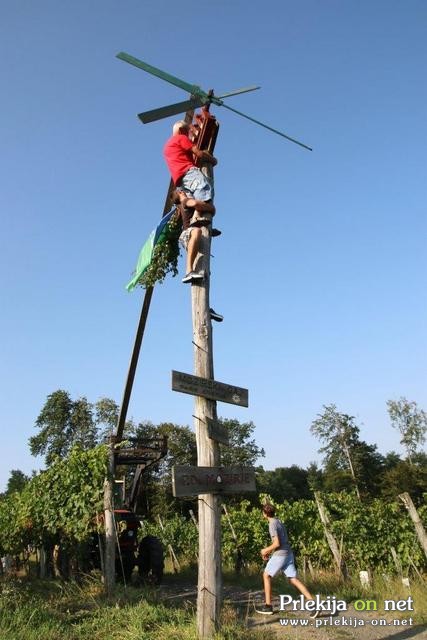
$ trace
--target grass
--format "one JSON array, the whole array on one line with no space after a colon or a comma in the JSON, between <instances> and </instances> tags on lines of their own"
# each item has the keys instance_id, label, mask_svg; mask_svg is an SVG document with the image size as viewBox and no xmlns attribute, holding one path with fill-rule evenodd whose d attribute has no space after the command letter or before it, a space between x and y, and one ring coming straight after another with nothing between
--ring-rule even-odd
<instances>
[{"instance_id":1,"label":"grass","mask_svg":"<svg viewBox=\"0 0 427 640\"><path fill-rule=\"evenodd\" d=\"M126 588L118 585L114 598L109 600L105 597L98 575L88 576L79 582L63 582L58 580L4 579L0 582L0 640L117 640L197 640L194 597L188 598L182 586L197 585L197 571L190 567L178 575L166 574L163 591L132 586ZM323 595L332 595L349 603L359 599L375 599L378 603L377 615L384 615L382 603L386 599L404 600L410 595L414 598L414 611L410 613L416 625L427 621L426 583L420 580L411 582L411 591L404 587L399 579L377 578L368 590L363 588L358 580L342 582L332 575L324 574L316 582L306 581L312 591ZM271 630L265 629L258 631L247 628L247 612L225 604L222 613L221 630L214 640L266 640L272 637ZM261 590L261 577L258 570L238 576L232 572L224 571L224 584L251 591ZM274 593L290 593L296 597L300 595L292 590L286 580L279 578L274 583ZM168 589L173 593L182 592L184 596L165 598ZM392 617L408 617L408 612L394 612Z\"/></svg>"},{"instance_id":2,"label":"grass","mask_svg":"<svg viewBox=\"0 0 427 640\"><path fill-rule=\"evenodd\" d=\"M118 587L114 599L107 600L98 579L88 577L80 584L73 582L65 583L52 580L39 581L23 579L2 581L0 597L0 640L106 640L170 640L197 640L194 604L181 600L172 604L161 603L159 591L130 587ZM264 630L259 633L249 632L232 609L224 607L221 629L215 640L266 640L267 636Z\"/></svg>"}]
</instances>

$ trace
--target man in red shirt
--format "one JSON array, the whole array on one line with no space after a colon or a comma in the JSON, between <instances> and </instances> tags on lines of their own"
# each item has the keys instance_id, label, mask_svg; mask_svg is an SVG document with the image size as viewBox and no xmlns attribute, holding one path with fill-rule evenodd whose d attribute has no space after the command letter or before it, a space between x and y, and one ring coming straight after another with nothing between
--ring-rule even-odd
<instances>
[{"instance_id":1,"label":"man in red shirt","mask_svg":"<svg viewBox=\"0 0 427 640\"><path fill-rule=\"evenodd\" d=\"M198 149L189 139L189 125L182 120L174 124L172 137L167 141L164 147L164 156L173 181L176 187L176 196L180 203L182 208L191 208L195 210L195 214L191 222L183 231L180 237L180 243L187 251L187 263L186 274L182 282L187 283L203 280L204 274L193 270L194 262L198 253L201 234L200 224L210 224L210 219L202 219L199 214L208 213L214 216L215 208L212 201L214 194L213 183L194 163L194 157L215 166L217 162L216 158L207 151Z\"/></svg>"},{"instance_id":2,"label":"man in red shirt","mask_svg":"<svg viewBox=\"0 0 427 640\"><path fill-rule=\"evenodd\" d=\"M189 139L189 133L190 125L182 120L174 124L173 129L173 135L169 138L164 147L164 156L173 181L178 191L182 191L189 197L199 201L206 206L201 209L206 212L214 213L215 209L211 201L214 195L213 184L194 163L194 159L196 158L215 166L217 162L216 158L208 151L198 149Z\"/></svg>"}]
</instances>

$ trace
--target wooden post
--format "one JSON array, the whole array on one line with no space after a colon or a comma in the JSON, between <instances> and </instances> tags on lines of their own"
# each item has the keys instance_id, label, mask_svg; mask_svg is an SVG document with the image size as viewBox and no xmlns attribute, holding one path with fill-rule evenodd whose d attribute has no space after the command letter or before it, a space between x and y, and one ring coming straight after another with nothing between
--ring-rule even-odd
<instances>
[{"instance_id":1,"label":"wooden post","mask_svg":"<svg viewBox=\"0 0 427 640\"><path fill-rule=\"evenodd\" d=\"M420 544L423 549L427 558L427 536L424 528L416 508L408 492L405 492L401 494L400 493L399 497L407 509L412 520L419 540Z\"/></svg>"},{"instance_id":2,"label":"wooden post","mask_svg":"<svg viewBox=\"0 0 427 640\"><path fill-rule=\"evenodd\" d=\"M115 437L111 436L109 444L109 448L108 471L107 476L104 482L104 507L105 539L104 576L104 588L107 596L111 596L115 587L115 548L116 540L114 514L114 504L113 487L115 467L114 452Z\"/></svg>"},{"instance_id":3,"label":"wooden post","mask_svg":"<svg viewBox=\"0 0 427 640\"><path fill-rule=\"evenodd\" d=\"M216 493L198 495L199 553L197 616L197 630L200 638L209 638L213 637L219 624L222 590L221 558L220 497ZM195 269L204 271L204 280L199 284L191 285L194 356L194 375L214 380L212 342L212 329L209 309L210 261L210 252L211 238L207 227L202 227L202 235L200 245L200 252ZM195 427L197 446L198 466L219 466L220 461L219 444L208 437L208 419L217 421L216 401L195 395ZM211 167L202 168L207 173Z\"/></svg>"},{"instance_id":4,"label":"wooden post","mask_svg":"<svg viewBox=\"0 0 427 640\"><path fill-rule=\"evenodd\" d=\"M243 558L242 552L233 526L226 506L225 504L222 504L222 508L227 520L235 544L236 552L235 569L236 573L240 573L242 567L246 567L246 563Z\"/></svg>"},{"instance_id":5,"label":"wooden post","mask_svg":"<svg viewBox=\"0 0 427 640\"><path fill-rule=\"evenodd\" d=\"M335 538L330 529L330 525L328 516L324 505L321 499L319 492L314 492L315 499L324 530L327 541L336 563L339 574L344 578L348 577L346 566L342 559L342 555Z\"/></svg>"},{"instance_id":6,"label":"wooden post","mask_svg":"<svg viewBox=\"0 0 427 640\"><path fill-rule=\"evenodd\" d=\"M170 556L173 567L175 573L178 573L180 569L180 564L171 544L167 544L167 546ZM165 531L163 523L160 514L158 517L159 524L162 531L163 532Z\"/></svg>"}]
</instances>

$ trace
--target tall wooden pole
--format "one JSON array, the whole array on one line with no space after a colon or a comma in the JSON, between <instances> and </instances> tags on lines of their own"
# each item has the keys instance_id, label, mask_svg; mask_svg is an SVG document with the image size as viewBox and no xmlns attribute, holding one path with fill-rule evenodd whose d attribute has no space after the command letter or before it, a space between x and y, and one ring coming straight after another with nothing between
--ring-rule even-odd
<instances>
[{"instance_id":1,"label":"tall wooden pole","mask_svg":"<svg viewBox=\"0 0 427 640\"><path fill-rule=\"evenodd\" d=\"M113 593L115 586L115 540L114 501L113 491L114 483L114 472L115 468L114 453L115 436L111 436L108 447L108 471L104 483L104 511L105 533L104 576L104 591L109 598Z\"/></svg>"},{"instance_id":2,"label":"tall wooden pole","mask_svg":"<svg viewBox=\"0 0 427 640\"><path fill-rule=\"evenodd\" d=\"M222 590L220 513L220 497L216 493L198 495L199 545L198 595L197 604L197 629L200 638L212 638L219 624ZM198 271L203 270L205 275L204 280L199 284L192 284L191 289L194 355L194 372L196 376L210 379L214 379L212 343L212 330L209 299L210 273L210 252L211 238L207 227L202 227L202 235L200 245L200 253L195 267ZM195 426L198 461L198 466L218 466L220 462L219 444L208 437L207 418L217 420L216 402L196 395L195 400ZM211 167L202 169L207 172Z\"/></svg>"}]
</instances>

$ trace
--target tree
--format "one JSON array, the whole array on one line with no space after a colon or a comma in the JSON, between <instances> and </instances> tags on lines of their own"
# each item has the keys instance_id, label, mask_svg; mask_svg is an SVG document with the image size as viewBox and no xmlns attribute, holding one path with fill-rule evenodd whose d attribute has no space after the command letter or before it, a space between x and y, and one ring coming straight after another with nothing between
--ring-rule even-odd
<instances>
[{"instance_id":1,"label":"tree","mask_svg":"<svg viewBox=\"0 0 427 640\"><path fill-rule=\"evenodd\" d=\"M15 492L21 492L30 479L31 478L26 475L21 471L22 470L16 470L12 470L9 477L5 494L9 495Z\"/></svg>"},{"instance_id":2,"label":"tree","mask_svg":"<svg viewBox=\"0 0 427 640\"><path fill-rule=\"evenodd\" d=\"M255 466L258 459L265 456L265 452L263 448L258 446L252 436L255 429L254 422L241 423L235 419L219 419L218 421L221 426L227 430L229 437L229 446L220 445L221 459L222 466Z\"/></svg>"},{"instance_id":3,"label":"tree","mask_svg":"<svg viewBox=\"0 0 427 640\"><path fill-rule=\"evenodd\" d=\"M71 420L72 410L72 401L68 393L63 390L57 390L48 396L47 400L36 421L36 426L40 431L36 436L32 436L29 440L31 454L35 456L45 454L45 461L47 465L51 464L56 456L65 456L69 448L69 442L72 432Z\"/></svg>"},{"instance_id":4,"label":"tree","mask_svg":"<svg viewBox=\"0 0 427 640\"><path fill-rule=\"evenodd\" d=\"M94 415L94 406L84 396L73 401L67 391L58 390L49 395L36 421L35 427L39 429L39 433L29 439L29 444L32 455L45 455L45 462L49 467L56 457L66 457L74 445L78 445L85 450L95 447L99 441L97 422L98 422L98 412L96 421Z\"/></svg>"},{"instance_id":5,"label":"tree","mask_svg":"<svg viewBox=\"0 0 427 640\"><path fill-rule=\"evenodd\" d=\"M427 414L425 411L418 409L416 402L409 402L404 396L397 401L390 400L386 402L392 426L398 430L402 436L400 442L406 450L409 463L413 464L413 456L417 453L418 447L424 444L426 438L427 426Z\"/></svg>"},{"instance_id":6,"label":"tree","mask_svg":"<svg viewBox=\"0 0 427 640\"><path fill-rule=\"evenodd\" d=\"M268 493L275 502L280 503L284 501L291 502L301 499L312 499L313 495L308 482L308 471L296 465L288 467L281 467L271 471L265 471L259 472L257 479L260 493Z\"/></svg>"},{"instance_id":7,"label":"tree","mask_svg":"<svg viewBox=\"0 0 427 640\"><path fill-rule=\"evenodd\" d=\"M317 462L311 462L307 469L307 482L311 492L323 490L323 478L324 474L322 469L318 466Z\"/></svg>"},{"instance_id":8,"label":"tree","mask_svg":"<svg viewBox=\"0 0 427 640\"><path fill-rule=\"evenodd\" d=\"M356 446L353 455L355 462L356 471L362 491L373 496L378 495L378 486L385 469L384 456L379 452L376 444L369 444L364 441L360 441Z\"/></svg>"},{"instance_id":9,"label":"tree","mask_svg":"<svg viewBox=\"0 0 427 640\"><path fill-rule=\"evenodd\" d=\"M393 468L398 464L401 462L401 458L396 452L392 451L387 453L384 457L384 470L385 472Z\"/></svg>"},{"instance_id":10,"label":"tree","mask_svg":"<svg viewBox=\"0 0 427 640\"><path fill-rule=\"evenodd\" d=\"M356 476L352 454L356 445L360 443L359 436L360 431L355 422L355 417L338 412L335 403L328 406L324 405L324 410L323 414L319 414L317 419L311 425L310 430L325 446L321 447L319 451L325 454L325 461L326 465L332 466L339 470L348 469L350 473L354 487L360 500L360 494L358 482Z\"/></svg>"},{"instance_id":11,"label":"tree","mask_svg":"<svg viewBox=\"0 0 427 640\"><path fill-rule=\"evenodd\" d=\"M70 419L72 445L78 444L84 451L95 447L98 442L98 438L97 427L94 421L93 409L93 405L87 401L86 397L82 397L72 403L72 407Z\"/></svg>"},{"instance_id":12,"label":"tree","mask_svg":"<svg viewBox=\"0 0 427 640\"><path fill-rule=\"evenodd\" d=\"M381 493L383 497L389 500L395 500L400 493L408 492L416 504L423 504L423 495L427 490L427 465L422 465L410 464L409 461L401 460L394 466L385 471L381 480Z\"/></svg>"},{"instance_id":13,"label":"tree","mask_svg":"<svg viewBox=\"0 0 427 640\"><path fill-rule=\"evenodd\" d=\"M101 430L99 437L100 441L104 441L108 439L109 436L115 433L118 419L119 407L115 401L104 396L95 403L95 419L96 423Z\"/></svg>"}]
</instances>

